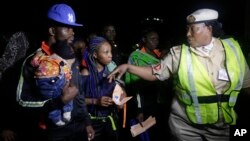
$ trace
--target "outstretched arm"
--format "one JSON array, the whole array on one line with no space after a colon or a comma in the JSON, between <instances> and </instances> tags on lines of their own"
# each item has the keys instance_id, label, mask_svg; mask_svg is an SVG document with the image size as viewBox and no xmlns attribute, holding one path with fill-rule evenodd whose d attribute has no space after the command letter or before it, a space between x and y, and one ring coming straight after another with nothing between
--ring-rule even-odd
<instances>
[{"instance_id":1,"label":"outstretched arm","mask_svg":"<svg viewBox=\"0 0 250 141\"><path fill-rule=\"evenodd\" d=\"M125 64L118 66L113 72L112 71L108 77L108 80L109 78L111 82L111 79L116 79L114 78L120 79L125 72L128 72L138 76L145 80L152 81L158 80L157 79L157 78L153 73L152 67L151 66L145 67L137 66L129 64Z\"/></svg>"}]
</instances>

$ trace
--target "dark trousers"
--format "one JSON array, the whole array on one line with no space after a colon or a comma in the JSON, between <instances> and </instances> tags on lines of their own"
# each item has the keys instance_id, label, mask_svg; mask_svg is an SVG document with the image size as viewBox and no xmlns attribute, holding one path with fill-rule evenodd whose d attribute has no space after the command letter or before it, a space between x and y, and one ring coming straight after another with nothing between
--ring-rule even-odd
<instances>
[{"instance_id":1,"label":"dark trousers","mask_svg":"<svg viewBox=\"0 0 250 141\"><path fill-rule=\"evenodd\" d=\"M48 130L47 129L48 135L48 141L88 141L87 135L84 122L82 121L71 121L69 124L64 126L55 128Z\"/></svg>"},{"instance_id":2,"label":"dark trousers","mask_svg":"<svg viewBox=\"0 0 250 141\"><path fill-rule=\"evenodd\" d=\"M93 119L92 121L92 125L95 131L95 137L93 141L118 141L118 131L118 127L115 128L117 128L115 131L112 127L112 125L109 119L108 118L104 120L98 119Z\"/></svg>"}]
</instances>

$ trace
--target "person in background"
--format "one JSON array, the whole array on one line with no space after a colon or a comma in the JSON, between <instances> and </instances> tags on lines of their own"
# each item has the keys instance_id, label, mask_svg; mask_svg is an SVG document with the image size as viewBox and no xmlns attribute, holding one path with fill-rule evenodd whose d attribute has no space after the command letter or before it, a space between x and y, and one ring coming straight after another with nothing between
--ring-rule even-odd
<instances>
[{"instance_id":1,"label":"person in background","mask_svg":"<svg viewBox=\"0 0 250 141\"><path fill-rule=\"evenodd\" d=\"M131 96L132 94L135 99L137 107L132 109L137 109L136 114L134 118L136 117L137 122L142 122L150 116L156 117L156 125L149 129L149 138L151 141L156 140L160 140L162 131L160 129L161 126L165 126L164 122L161 121L162 119L160 115L166 114L159 103L160 99L160 95L161 89L167 89L164 86L165 82L154 82L146 81L141 79L137 76L130 73L126 73L125 78L125 83L129 93ZM142 31L142 38L140 42L140 48L131 53L128 60L128 64L139 66L150 66L154 64L158 64L160 61L161 53L158 48L159 42L159 36L157 32L152 28L147 28Z\"/></svg>"},{"instance_id":2,"label":"person in background","mask_svg":"<svg viewBox=\"0 0 250 141\"><path fill-rule=\"evenodd\" d=\"M125 72L128 72L138 76L146 80L153 81L159 80L163 81L173 76L175 95L172 102L171 111L169 119L169 124L170 130L173 136L173 140L189 140L196 141L205 140L216 141L214 140L227 141L230 139L230 125L235 125L237 117L234 108L238 95L241 90L245 90L249 95L250 81L250 74L249 69L239 43L233 38L228 38L222 39L222 25L218 21L218 13L215 9L202 8L204 9L199 9L187 16L187 40L188 44L183 44L178 46L172 47L168 54L159 64L151 66L137 66L129 64L124 64L117 67L107 78L112 79L115 77L119 79Z\"/></svg>"},{"instance_id":3,"label":"person in background","mask_svg":"<svg viewBox=\"0 0 250 141\"><path fill-rule=\"evenodd\" d=\"M124 53L124 51L122 51L122 49L120 45L118 44L117 39L117 35L116 28L114 24L111 23L109 24L104 25L103 29L102 30L102 35L110 44L112 48L112 57L113 55L112 60L117 64L115 65L119 65L126 62L127 58L124 57L126 57Z\"/></svg>"},{"instance_id":4,"label":"person in background","mask_svg":"<svg viewBox=\"0 0 250 141\"><path fill-rule=\"evenodd\" d=\"M83 25L76 23L75 14L74 10L68 5L64 3L58 3L60 4L55 4L49 8L47 15L47 25L45 33L47 34L39 49L34 53L30 55L25 59L20 76L19 83L17 89L17 101L25 110L26 108L28 114L33 115L29 125L32 120L37 120L35 115L43 115L44 123L39 125L45 129L46 140L53 141L86 141L94 139L94 131L91 125L90 118L88 114L83 92L81 88L81 81L80 77L79 64L78 60L74 57L69 59L65 59L71 67L72 76L69 82L67 82L63 88L61 97L52 98L45 100L39 96L39 90L34 79L34 75L36 68L32 66L31 62L34 55L40 53L46 56L51 56L54 52L60 56L74 56L74 54L72 46L68 46L73 43L74 37L74 32L73 27L79 27ZM48 117L48 113L56 109L60 109L63 105L67 104L73 100L73 109L71 113L71 120L62 126L58 126L53 123ZM58 46L54 48L51 47L59 42L67 42L68 45ZM35 122L35 124L39 124Z\"/></svg>"},{"instance_id":5,"label":"person in background","mask_svg":"<svg viewBox=\"0 0 250 141\"><path fill-rule=\"evenodd\" d=\"M88 55L85 61L88 67L84 68L81 73L82 74L83 88L85 93L85 97L88 108L89 113L91 118L93 127L95 131L95 136L94 141L118 141L118 137L119 129L118 125L117 108L122 108L122 106L117 106L112 99L112 94L117 83L113 80L110 84L106 76L113 70L109 70L108 65L112 60L111 46L107 40L99 36L97 36L90 39L88 47Z\"/></svg>"},{"instance_id":6,"label":"person in background","mask_svg":"<svg viewBox=\"0 0 250 141\"><path fill-rule=\"evenodd\" d=\"M73 43L73 47L77 58L80 62L81 61L83 57L83 54L86 48L87 48L86 41L83 37L78 37L80 38L76 38Z\"/></svg>"},{"instance_id":7,"label":"person in background","mask_svg":"<svg viewBox=\"0 0 250 141\"><path fill-rule=\"evenodd\" d=\"M1 117L0 126L0 141L18 141L25 140L30 141L30 135L24 134L27 132L23 128L23 122L25 119L20 110L20 106L15 102L16 90L15 92L17 86L20 70L23 61L30 47L29 34L23 31L16 31L7 36L9 34L3 34L5 42L1 42L0 46L4 50L1 54L0 61L0 89L1 93L0 108L2 113Z\"/></svg>"}]
</instances>

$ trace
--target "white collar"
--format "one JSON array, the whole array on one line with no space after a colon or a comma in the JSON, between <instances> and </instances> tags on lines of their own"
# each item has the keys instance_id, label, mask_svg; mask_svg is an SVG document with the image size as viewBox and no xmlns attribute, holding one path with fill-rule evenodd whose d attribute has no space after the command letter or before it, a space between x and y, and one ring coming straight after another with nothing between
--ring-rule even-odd
<instances>
[{"instance_id":1,"label":"white collar","mask_svg":"<svg viewBox=\"0 0 250 141\"><path fill-rule=\"evenodd\" d=\"M214 38L212 38L211 42L207 45L206 46L196 47L195 49L207 56L209 56L210 53L214 45L213 42L214 44Z\"/></svg>"}]
</instances>

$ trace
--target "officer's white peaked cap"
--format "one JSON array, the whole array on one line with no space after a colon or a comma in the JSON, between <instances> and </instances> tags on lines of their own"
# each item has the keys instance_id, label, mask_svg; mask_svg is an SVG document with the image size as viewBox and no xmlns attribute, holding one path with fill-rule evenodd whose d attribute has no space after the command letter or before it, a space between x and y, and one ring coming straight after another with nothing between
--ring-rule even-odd
<instances>
[{"instance_id":1,"label":"officer's white peaked cap","mask_svg":"<svg viewBox=\"0 0 250 141\"><path fill-rule=\"evenodd\" d=\"M200 9L187 16L187 23L190 24L197 23L201 23L203 22L217 20L218 18L218 12L216 10L210 9L206 9L207 8L203 9Z\"/></svg>"}]
</instances>

